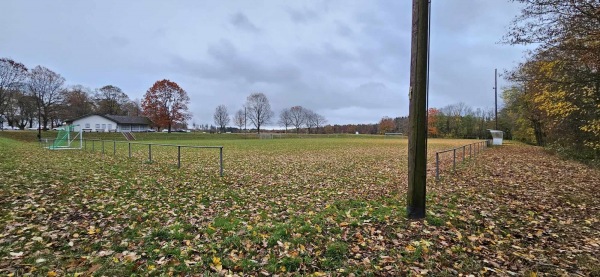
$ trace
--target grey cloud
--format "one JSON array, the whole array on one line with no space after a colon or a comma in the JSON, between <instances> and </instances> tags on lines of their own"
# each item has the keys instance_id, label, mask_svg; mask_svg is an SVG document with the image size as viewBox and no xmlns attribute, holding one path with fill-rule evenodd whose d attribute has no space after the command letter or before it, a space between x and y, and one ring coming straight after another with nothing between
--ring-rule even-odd
<instances>
[{"instance_id":1,"label":"grey cloud","mask_svg":"<svg viewBox=\"0 0 600 277\"><path fill-rule=\"evenodd\" d=\"M240 29L248 32L257 33L261 30L255 26L247 17L245 14L238 12L232 16L230 21L232 25Z\"/></svg>"},{"instance_id":2,"label":"grey cloud","mask_svg":"<svg viewBox=\"0 0 600 277\"><path fill-rule=\"evenodd\" d=\"M353 37L351 36L355 33L353 31L348 25L341 22L336 22L336 30L337 34L343 37Z\"/></svg>"},{"instance_id":3,"label":"grey cloud","mask_svg":"<svg viewBox=\"0 0 600 277\"><path fill-rule=\"evenodd\" d=\"M110 42L119 47L123 47L129 45L130 41L130 40L124 37L120 36L111 36L110 38Z\"/></svg>"},{"instance_id":4,"label":"grey cloud","mask_svg":"<svg viewBox=\"0 0 600 277\"><path fill-rule=\"evenodd\" d=\"M192 74L199 78L205 78L225 81L230 80L242 80L250 84L259 82L272 83L277 83L290 82L299 78L300 70L292 65L277 62L273 63L252 59L252 57L240 55L236 47L228 40L222 39L217 43L210 45L207 50L207 54L212 59L201 61L192 61L179 57L171 58L176 67L183 68L184 72Z\"/></svg>"},{"instance_id":5,"label":"grey cloud","mask_svg":"<svg viewBox=\"0 0 600 277\"><path fill-rule=\"evenodd\" d=\"M0 10L6 11L0 19L0 41L0 52L31 67L39 64L51 68L65 77L70 85L79 84L93 88L108 84L117 85L129 93L131 98L139 98L157 79L168 78L176 81L190 93L195 122L211 124L214 107L225 103L232 111L240 108L249 92L261 91L267 94L275 111L294 105L301 105L325 115L331 123L373 123L383 116L408 115L408 96L411 14L411 1L397 0L357 1L334 0L328 1L261 1L260 7L253 1L219 1L203 3L187 0L175 2L147 1L143 5L128 1L109 0L96 3L85 1L66 0L61 2L31 1L0 1ZM462 101L474 108L487 106L492 103L493 69L510 69L521 57L522 48L495 44L501 37L510 21L519 11L519 5L509 1L454 0L450 1L433 1L432 14L430 106L437 107ZM55 21L56 14L65 15Z\"/></svg>"},{"instance_id":6,"label":"grey cloud","mask_svg":"<svg viewBox=\"0 0 600 277\"><path fill-rule=\"evenodd\" d=\"M303 9L288 9L288 13L291 19L296 23L307 23L315 20L319 18L319 16L317 12L313 10L305 8L301 8Z\"/></svg>"}]
</instances>

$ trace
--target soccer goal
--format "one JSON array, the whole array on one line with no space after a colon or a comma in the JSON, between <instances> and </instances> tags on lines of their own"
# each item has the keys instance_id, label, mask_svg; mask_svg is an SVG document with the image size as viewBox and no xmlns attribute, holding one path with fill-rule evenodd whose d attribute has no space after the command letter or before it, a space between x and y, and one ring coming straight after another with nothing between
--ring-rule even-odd
<instances>
[{"instance_id":1,"label":"soccer goal","mask_svg":"<svg viewBox=\"0 0 600 277\"><path fill-rule=\"evenodd\" d=\"M259 139L279 139L283 138L282 134L274 133L260 133L262 134L258 134Z\"/></svg>"},{"instance_id":2,"label":"soccer goal","mask_svg":"<svg viewBox=\"0 0 600 277\"><path fill-rule=\"evenodd\" d=\"M384 136L384 138L407 138L405 137L407 136L402 133L385 133Z\"/></svg>"},{"instance_id":3,"label":"soccer goal","mask_svg":"<svg viewBox=\"0 0 600 277\"><path fill-rule=\"evenodd\" d=\"M59 132L56 139L47 148L51 150L59 150L78 149L82 149L83 143L83 133L81 129L77 132L74 131L76 125L69 125L58 131Z\"/></svg>"}]
</instances>

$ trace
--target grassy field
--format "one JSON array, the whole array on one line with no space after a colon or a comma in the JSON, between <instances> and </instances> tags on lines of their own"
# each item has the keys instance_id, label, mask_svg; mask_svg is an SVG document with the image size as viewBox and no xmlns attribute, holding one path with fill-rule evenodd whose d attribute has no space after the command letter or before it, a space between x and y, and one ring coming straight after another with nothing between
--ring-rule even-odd
<instances>
[{"instance_id":1,"label":"grassy field","mask_svg":"<svg viewBox=\"0 0 600 277\"><path fill-rule=\"evenodd\" d=\"M153 163L148 163L146 146L134 147L132 159L127 158L127 146L120 143L114 156L111 143L106 143L104 156L98 145L86 151L50 151L38 148L36 143L0 138L0 230L0 274L121 276L126 275L197 274L201 273L251 275L291 274L322 275L455 275L459 273L494 274L545 272L587 275L600 272L591 266L598 255L598 199L594 198L600 178L598 172L550 157L543 160L549 166L567 166L576 173L545 179L544 186L522 180L536 178L535 171L546 172L551 169L532 167L528 172L506 160L522 154L529 159L547 155L535 148L515 145L487 150L468 166L436 183L430 177L428 218L423 222L405 219L406 161L406 140L361 136L261 140L253 139L213 139L209 136L167 138L151 133L143 141L187 145L224 145L225 177L218 176L218 150L209 149L182 151L182 169L176 169L176 148L161 147L153 149ZM461 140L430 140L430 163L434 151L472 142ZM577 195L552 185L563 177L576 182ZM530 196L536 203L528 203L518 190L540 192ZM569 215L543 213L545 209L566 208ZM510 177L492 164L499 161L510 169ZM550 198L551 192L560 193L559 197ZM556 207L556 199L567 199ZM538 220L537 229L528 225Z\"/></svg>"}]
</instances>

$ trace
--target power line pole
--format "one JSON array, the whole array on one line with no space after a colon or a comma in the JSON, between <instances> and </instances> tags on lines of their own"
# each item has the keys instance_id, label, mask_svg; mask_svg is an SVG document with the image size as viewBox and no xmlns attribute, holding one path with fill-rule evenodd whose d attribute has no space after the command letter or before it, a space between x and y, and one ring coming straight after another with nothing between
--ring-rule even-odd
<instances>
[{"instance_id":1,"label":"power line pole","mask_svg":"<svg viewBox=\"0 0 600 277\"><path fill-rule=\"evenodd\" d=\"M408 172L407 213L408 218L415 219L420 219L425 217L426 200L426 172L427 138L426 104L427 80L428 45L429 13L429 0L413 0L412 21L412 32L411 51L410 82L409 97L410 101L409 116L409 127Z\"/></svg>"},{"instance_id":2,"label":"power line pole","mask_svg":"<svg viewBox=\"0 0 600 277\"><path fill-rule=\"evenodd\" d=\"M498 117L497 112L498 114L497 97L497 69L495 69L495 83L494 87L495 95L495 130L498 130Z\"/></svg>"}]
</instances>

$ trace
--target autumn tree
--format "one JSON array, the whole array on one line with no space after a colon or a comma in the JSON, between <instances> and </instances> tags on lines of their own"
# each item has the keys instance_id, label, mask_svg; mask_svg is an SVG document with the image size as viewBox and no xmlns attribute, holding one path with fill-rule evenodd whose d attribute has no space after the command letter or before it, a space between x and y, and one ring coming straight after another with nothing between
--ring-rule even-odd
<instances>
[{"instance_id":1,"label":"autumn tree","mask_svg":"<svg viewBox=\"0 0 600 277\"><path fill-rule=\"evenodd\" d=\"M173 125L179 123L184 123L190 116L187 105L188 105L190 100L186 91L181 88L178 84L169 80L164 79L154 83L152 87L148 89L142 102L142 106L143 114L151 119L154 124L160 128L166 128L170 134Z\"/></svg>"},{"instance_id":2,"label":"autumn tree","mask_svg":"<svg viewBox=\"0 0 600 277\"><path fill-rule=\"evenodd\" d=\"M221 131L221 132L225 132L226 125L229 124L230 120L229 114L227 109L225 105L219 105L215 110L213 117L215 124L220 127Z\"/></svg>"},{"instance_id":3,"label":"autumn tree","mask_svg":"<svg viewBox=\"0 0 600 277\"><path fill-rule=\"evenodd\" d=\"M295 127L296 131L296 133L299 133L300 129L305 122L306 120L306 115L303 107L301 106L294 106L289 109L289 113L291 124Z\"/></svg>"},{"instance_id":4,"label":"autumn tree","mask_svg":"<svg viewBox=\"0 0 600 277\"><path fill-rule=\"evenodd\" d=\"M534 44L537 48L528 56L526 61L513 70L508 78L518 90L511 90L509 95L514 101L512 106L507 107L512 114L518 118L525 118L531 122L538 145L549 143L553 148L561 148L563 153L569 152L576 156L597 159L600 155L600 117L598 101L600 95L600 32L600 2L588 0L559 1L555 0L515 0L524 4L521 14L513 21L503 41L510 44Z\"/></svg>"},{"instance_id":5,"label":"autumn tree","mask_svg":"<svg viewBox=\"0 0 600 277\"><path fill-rule=\"evenodd\" d=\"M17 86L26 80L27 76L27 68L22 64L13 60L6 58L0 58L0 116L4 114L6 108L9 103L12 94L12 90Z\"/></svg>"},{"instance_id":6,"label":"autumn tree","mask_svg":"<svg viewBox=\"0 0 600 277\"><path fill-rule=\"evenodd\" d=\"M265 94L261 93L253 93L247 97L246 105L247 109L247 117L250 121L256 128L258 133L260 134L260 127L264 125L269 123L273 115L268 99Z\"/></svg>"},{"instance_id":7,"label":"autumn tree","mask_svg":"<svg viewBox=\"0 0 600 277\"><path fill-rule=\"evenodd\" d=\"M439 110L435 108L430 108L428 111L427 117L428 127L428 135L431 137L437 137L438 135L437 123L439 112Z\"/></svg>"},{"instance_id":8,"label":"autumn tree","mask_svg":"<svg viewBox=\"0 0 600 277\"><path fill-rule=\"evenodd\" d=\"M37 66L29 72L28 87L30 91L37 99L37 106L41 124L44 130L47 130L48 123L52 115L52 113L56 111L56 107L63 101L64 95L63 87L65 80L60 74L56 73L49 69L41 66Z\"/></svg>"},{"instance_id":9,"label":"autumn tree","mask_svg":"<svg viewBox=\"0 0 600 277\"><path fill-rule=\"evenodd\" d=\"M292 123L292 121L290 111L289 109L285 109L280 112L278 123L281 126L285 128L285 133L287 133L288 125L289 127Z\"/></svg>"},{"instance_id":10,"label":"autumn tree","mask_svg":"<svg viewBox=\"0 0 600 277\"><path fill-rule=\"evenodd\" d=\"M92 98L90 89L80 85L76 85L69 88L65 90L65 93L62 107L65 119L71 119L92 113L94 110L94 102Z\"/></svg>"},{"instance_id":11,"label":"autumn tree","mask_svg":"<svg viewBox=\"0 0 600 277\"><path fill-rule=\"evenodd\" d=\"M96 102L96 112L101 114L120 115L124 115L124 105L129 102L129 98L119 87L111 85L106 85L99 89L97 89L94 98Z\"/></svg>"},{"instance_id":12,"label":"autumn tree","mask_svg":"<svg viewBox=\"0 0 600 277\"><path fill-rule=\"evenodd\" d=\"M246 124L246 116L244 112L244 110L240 109L235 114L233 120L235 125L241 130Z\"/></svg>"},{"instance_id":13,"label":"autumn tree","mask_svg":"<svg viewBox=\"0 0 600 277\"><path fill-rule=\"evenodd\" d=\"M387 117L384 117L379 121L378 128L379 133L382 134L388 133L393 131L395 128L394 120L392 118L385 116Z\"/></svg>"}]
</instances>

